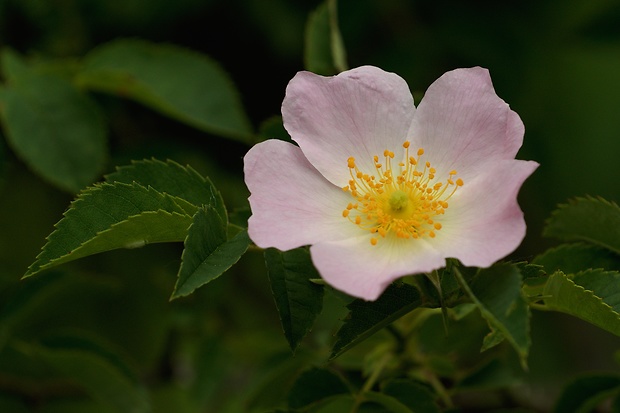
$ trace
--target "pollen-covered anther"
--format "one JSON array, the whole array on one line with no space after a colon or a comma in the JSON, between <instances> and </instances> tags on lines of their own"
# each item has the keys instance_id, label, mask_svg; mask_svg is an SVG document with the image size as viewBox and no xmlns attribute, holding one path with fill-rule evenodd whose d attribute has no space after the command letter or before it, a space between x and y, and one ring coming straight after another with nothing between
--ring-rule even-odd
<instances>
[{"instance_id":1,"label":"pollen-covered anther","mask_svg":"<svg viewBox=\"0 0 620 413\"><path fill-rule=\"evenodd\" d=\"M380 239L393 237L404 240L414 240L426 237L435 238L443 226L440 220L448 208L448 201L465 182L460 178L456 178L457 170L451 170L443 182L432 183L438 173L429 160L419 161L425 152L423 148L419 148L414 156L409 154L410 142L406 140L402 145L403 153L398 155L388 149L383 150L383 160L380 164L379 154L373 156L375 171L373 175L358 169L354 157L349 157L346 162L350 172L349 185L342 188L354 198L343 211L342 215L358 227L375 235L370 238L371 245L377 245Z\"/></svg>"}]
</instances>

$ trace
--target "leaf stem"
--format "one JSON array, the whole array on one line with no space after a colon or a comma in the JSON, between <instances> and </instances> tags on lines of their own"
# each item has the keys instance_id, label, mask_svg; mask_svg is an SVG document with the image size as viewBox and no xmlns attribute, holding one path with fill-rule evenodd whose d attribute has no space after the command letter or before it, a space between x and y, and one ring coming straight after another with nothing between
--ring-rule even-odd
<instances>
[{"instance_id":1,"label":"leaf stem","mask_svg":"<svg viewBox=\"0 0 620 413\"><path fill-rule=\"evenodd\" d=\"M386 353L379 361L376 366L374 370L368 378L361 389L356 395L354 404L351 409L349 413L356 413L364 400L364 394L370 390L371 390L385 368L388 363L393 357L391 353Z\"/></svg>"}]
</instances>

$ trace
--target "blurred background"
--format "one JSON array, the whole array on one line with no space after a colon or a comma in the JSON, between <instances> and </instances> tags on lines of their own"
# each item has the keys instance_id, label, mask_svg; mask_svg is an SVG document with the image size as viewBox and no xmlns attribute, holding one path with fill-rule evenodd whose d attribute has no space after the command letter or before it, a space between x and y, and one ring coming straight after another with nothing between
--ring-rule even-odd
<instances>
[{"instance_id":1,"label":"blurred background","mask_svg":"<svg viewBox=\"0 0 620 413\"><path fill-rule=\"evenodd\" d=\"M62 330L79 331L114 348L155 391L157 411L183 411L179 405L208 406L216 411L234 411L258 394L264 394L258 383L274 372L267 367L288 356L259 254L247 254L233 272L187 298L168 303L180 259L181 245L156 245L137 250L112 252L78 261L32 281L18 282L75 195L55 188L30 171L0 138L0 306L22 305L20 312L4 317L0 338L0 402L19 411L96 411L78 404L70 388L54 385L36 361L27 358L24 343L39 342ZM542 225L556 205L572 197L590 195L620 200L620 103L620 1L608 0L467 1L341 0L337 12L350 67L371 64L399 74L409 83L417 103L430 83L446 71L460 67L481 66L489 69L497 92L522 118L527 130L519 158L538 161L541 165L519 193L528 226L528 236L512 258L528 260L556 243L541 236ZM218 62L234 81L255 131L267 119L279 114L286 84L304 65L304 30L308 16L321 2L311 0L0 0L0 45L28 58L64 59L79 58L98 45L119 38L136 38L179 45L204 53ZM194 129L133 102L96 93L91 95L104 110L109 149L104 174L133 159L156 157L190 165L213 180L224 195L229 209L246 205L247 194L242 181L242 158L249 146ZM535 313L530 369L521 392L548 407L547 398L578 371L619 370L613 356L620 342L617 338L562 315ZM324 331L328 331L334 321L326 317ZM62 394L61 401L48 402L55 394ZM179 410L166 410L167 403Z\"/></svg>"}]
</instances>

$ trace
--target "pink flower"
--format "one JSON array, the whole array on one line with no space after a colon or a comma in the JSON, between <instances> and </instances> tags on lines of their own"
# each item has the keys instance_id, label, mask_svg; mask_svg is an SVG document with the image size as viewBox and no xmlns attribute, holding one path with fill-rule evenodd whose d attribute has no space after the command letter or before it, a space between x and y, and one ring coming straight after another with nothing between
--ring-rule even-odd
<instances>
[{"instance_id":1,"label":"pink flower","mask_svg":"<svg viewBox=\"0 0 620 413\"><path fill-rule=\"evenodd\" d=\"M494 91L488 71L481 68L459 69L446 73L431 85L417 109L405 80L394 74L366 65L329 78L302 71L290 81L282 107L284 126L298 146L278 140L268 140L253 147L245 157L245 181L251 193L249 200L253 215L249 221L249 236L258 247L288 250L308 244L314 265L328 284L355 297L374 301L393 280L406 275L429 272L445 266L445 258L454 257L467 266L487 267L515 250L525 236L526 226L516 198L523 181L539 166L536 162L513 159L522 143L524 127L519 117Z\"/></svg>"}]
</instances>

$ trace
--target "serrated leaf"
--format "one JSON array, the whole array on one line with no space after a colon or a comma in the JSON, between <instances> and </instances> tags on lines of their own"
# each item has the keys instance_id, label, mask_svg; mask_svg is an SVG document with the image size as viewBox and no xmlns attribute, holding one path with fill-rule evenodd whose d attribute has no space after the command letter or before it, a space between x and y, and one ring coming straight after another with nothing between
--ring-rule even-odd
<instances>
[{"instance_id":1,"label":"serrated leaf","mask_svg":"<svg viewBox=\"0 0 620 413\"><path fill-rule=\"evenodd\" d=\"M338 26L337 17L337 4L336 0L326 0L311 14L306 25L305 34L305 45L304 54L305 68L310 71L318 74L327 75L332 75L347 69L346 59L344 46Z\"/></svg>"},{"instance_id":2,"label":"serrated leaf","mask_svg":"<svg viewBox=\"0 0 620 413\"><path fill-rule=\"evenodd\" d=\"M330 359L334 359L349 349L399 318L422 305L422 300L420 294L416 288L407 284L391 284L375 302L369 302L358 299L347 305L350 312L336 335L337 340L332 349Z\"/></svg>"},{"instance_id":3,"label":"serrated leaf","mask_svg":"<svg viewBox=\"0 0 620 413\"><path fill-rule=\"evenodd\" d=\"M550 276L543 291L544 303L545 308L566 313L582 319L588 322L614 334L620 337L620 315L610 306L592 292L587 290L582 286L577 284L563 273L558 271Z\"/></svg>"},{"instance_id":4,"label":"serrated leaf","mask_svg":"<svg viewBox=\"0 0 620 413\"><path fill-rule=\"evenodd\" d=\"M128 375L126 370L120 368L105 355L99 354L96 350L72 347L66 348L55 348L26 344L20 344L20 350L43 363L63 377L70 380L77 386L81 387L93 398L99 402L114 408L117 412L147 413L152 411L145 388L132 377Z\"/></svg>"},{"instance_id":5,"label":"serrated leaf","mask_svg":"<svg viewBox=\"0 0 620 413\"><path fill-rule=\"evenodd\" d=\"M302 408L312 404L318 403L335 395L350 394L350 391L346 384L340 376L331 370L323 368L311 368L300 375L293 385L288 395L288 404L290 408L297 409Z\"/></svg>"},{"instance_id":6,"label":"serrated leaf","mask_svg":"<svg viewBox=\"0 0 620 413\"><path fill-rule=\"evenodd\" d=\"M519 356L522 366L526 369L530 342L529 308L526 301L521 292L522 277L517 267L511 264L503 263L484 269L480 269L469 286L457 267L455 273L462 287L469 297L475 303L484 319L488 322L492 331L496 330L504 336L507 341L511 344ZM496 340L499 336L494 336L492 341ZM487 346L493 342L485 342Z\"/></svg>"},{"instance_id":7,"label":"serrated leaf","mask_svg":"<svg viewBox=\"0 0 620 413\"><path fill-rule=\"evenodd\" d=\"M216 279L237 262L247 249L250 243L246 230L242 230L230 239L227 239L227 224L213 207L208 206L199 209L194 216L184 243L185 247L182 256L182 263L178 274L178 278L171 299L191 294L195 289Z\"/></svg>"},{"instance_id":8,"label":"serrated leaf","mask_svg":"<svg viewBox=\"0 0 620 413\"><path fill-rule=\"evenodd\" d=\"M620 313L620 273L616 271L607 271L600 269L593 270L589 270L576 273L571 278L575 283L583 287L587 290L592 291L596 296L600 298L617 313Z\"/></svg>"},{"instance_id":9,"label":"serrated leaf","mask_svg":"<svg viewBox=\"0 0 620 413\"><path fill-rule=\"evenodd\" d=\"M248 142L252 133L250 124L244 112L237 92L228 75L214 61L202 54L172 45L147 43L146 41L125 39L112 42L95 49L86 57L83 66L77 76L77 82L83 87L135 100L159 112L204 131Z\"/></svg>"},{"instance_id":10,"label":"serrated leaf","mask_svg":"<svg viewBox=\"0 0 620 413\"><path fill-rule=\"evenodd\" d=\"M117 183L113 184L103 183L83 191L65 213L63 218L56 225L55 231L48 237L48 241L34 263L29 268L24 277L27 277L54 266L94 253L119 248L137 247L149 242L157 242L180 241L179 236L183 235L182 228L192 220L176 202L174 198L137 184Z\"/></svg>"},{"instance_id":11,"label":"serrated leaf","mask_svg":"<svg viewBox=\"0 0 620 413\"><path fill-rule=\"evenodd\" d=\"M270 248L265 251L265 256L271 287L285 335L291 349L294 352L303 338L311 329L317 316L321 313L323 302L323 287L310 281L312 279L321 277L313 266L308 249L301 248L283 252Z\"/></svg>"},{"instance_id":12,"label":"serrated leaf","mask_svg":"<svg viewBox=\"0 0 620 413\"><path fill-rule=\"evenodd\" d=\"M570 200L568 204L561 205L552 215L548 221L543 235L567 241L584 241L604 247L620 255L620 208L615 203L599 198L586 197Z\"/></svg>"},{"instance_id":13,"label":"serrated leaf","mask_svg":"<svg viewBox=\"0 0 620 413\"><path fill-rule=\"evenodd\" d=\"M66 191L76 192L97 179L105 163L107 148L106 133L102 117L98 108L90 98L80 92L67 80L58 76L30 73L19 77L4 89L2 95L3 106L0 112L6 134L7 141L13 150L32 170L51 183Z\"/></svg>"},{"instance_id":14,"label":"serrated leaf","mask_svg":"<svg viewBox=\"0 0 620 413\"><path fill-rule=\"evenodd\" d=\"M572 381L565 387L556 404L553 411L555 413L587 413L592 411L604 400L620 392L620 376L609 374L604 375L593 375L580 377Z\"/></svg>"},{"instance_id":15,"label":"serrated leaf","mask_svg":"<svg viewBox=\"0 0 620 413\"><path fill-rule=\"evenodd\" d=\"M620 256L604 248L594 245L582 243L576 243L572 244L563 244L555 248L550 249L535 258L531 263L542 265L549 274L559 270L565 273L575 273L583 270L600 268L620 270Z\"/></svg>"},{"instance_id":16,"label":"serrated leaf","mask_svg":"<svg viewBox=\"0 0 620 413\"><path fill-rule=\"evenodd\" d=\"M221 195L210 180L202 176L188 165L184 167L173 161L169 160L165 162L154 159L150 160L132 161L131 165L117 167L116 171L106 176L106 181L111 183L116 182L131 184L135 182L145 187L151 187L157 191L182 199L197 207L204 205L211 205L224 220L226 216L226 209Z\"/></svg>"}]
</instances>

